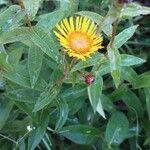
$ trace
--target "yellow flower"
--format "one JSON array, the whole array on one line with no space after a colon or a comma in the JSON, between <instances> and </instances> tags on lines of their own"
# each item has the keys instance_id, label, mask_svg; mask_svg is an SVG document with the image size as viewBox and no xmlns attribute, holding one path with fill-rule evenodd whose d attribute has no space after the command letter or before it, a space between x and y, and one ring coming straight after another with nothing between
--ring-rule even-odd
<instances>
[{"instance_id":1,"label":"yellow flower","mask_svg":"<svg viewBox=\"0 0 150 150\"><path fill-rule=\"evenodd\" d=\"M89 56L99 49L101 49L104 47L100 44L102 44L103 38L99 35L96 34L97 25L92 21L91 21L86 17L81 17L77 16L76 18L70 17L69 19L65 19L61 21L59 25L56 25L57 31L54 31L54 32L58 39L60 43L64 48L64 49L68 54L71 57L75 57L82 60L86 60L87 57L91 57Z\"/></svg>"}]
</instances>

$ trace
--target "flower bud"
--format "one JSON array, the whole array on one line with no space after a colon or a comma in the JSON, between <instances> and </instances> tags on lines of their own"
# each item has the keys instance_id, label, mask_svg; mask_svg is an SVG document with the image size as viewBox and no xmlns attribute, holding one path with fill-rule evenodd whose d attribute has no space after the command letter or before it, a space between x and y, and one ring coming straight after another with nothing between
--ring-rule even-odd
<instances>
[{"instance_id":1,"label":"flower bud","mask_svg":"<svg viewBox=\"0 0 150 150\"><path fill-rule=\"evenodd\" d=\"M91 84L95 81L95 77L91 74L88 74L84 76L84 80L86 84L90 85Z\"/></svg>"}]
</instances>

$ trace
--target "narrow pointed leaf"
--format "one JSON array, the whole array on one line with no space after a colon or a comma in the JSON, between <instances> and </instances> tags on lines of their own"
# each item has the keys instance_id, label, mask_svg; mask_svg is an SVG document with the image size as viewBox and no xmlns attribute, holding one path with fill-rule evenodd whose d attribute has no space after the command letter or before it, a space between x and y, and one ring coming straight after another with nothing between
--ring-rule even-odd
<instances>
[{"instance_id":1,"label":"narrow pointed leaf","mask_svg":"<svg viewBox=\"0 0 150 150\"><path fill-rule=\"evenodd\" d=\"M52 35L53 34L49 32L49 35L46 30L40 27L36 27L30 30L32 31L29 34L29 36L33 43L37 46L45 53L55 61L58 62L59 60L59 48L60 48L58 44L54 41L54 39Z\"/></svg>"},{"instance_id":2,"label":"narrow pointed leaf","mask_svg":"<svg viewBox=\"0 0 150 150\"><path fill-rule=\"evenodd\" d=\"M39 123L37 128L35 128L32 132L31 130L30 136L28 140L28 150L34 150L40 142L44 136L46 131L47 125L48 127L49 115L49 110L45 109L47 110L43 110L43 112L41 112L40 116L39 120L40 118Z\"/></svg>"},{"instance_id":3,"label":"narrow pointed leaf","mask_svg":"<svg viewBox=\"0 0 150 150\"><path fill-rule=\"evenodd\" d=\"M0 106L0 131L2 129L5 124L6 121L9 115L9 114L11 111L13 107L14 103L11 101L6 100L9 102L1 103L3 102L1 99Z\"/></svg>"},{"instance_id":4,"label":"narrow pointed leaf","mask_svg":"<svg viewBox=\"0 0 150 150\"><path fill-rule=\"evenodd\" d=\"M136 57L132 55L122 54L121 57L121 66L129 66L141 64L146 62L147 61L141 58L137 57Z\"/></svg>"},{"instance_id":5,"label":"narrow pointed leaf","mask_svg":"<svg viewBox=\"0 0 150 150\"><path fill-rule=\"evenodd\" d=\"M71 126L67 126L65 127L60 131L61 135L62 135L68 139L78 144L90 145L94 144L99 137L101 133L100 132L98 129L85 125L73 125Z\"/></svg>"},{"instance_id":6,"label":"narrow pointed leaf","mask_svg":"<svg viewBox=\"0 0 150 150\"><path fill-rule=\"evenodd\" d=\"M23 3L25 7L25 9L29 16L32 21L35 17L37 13L40 6L40 4L41 0L35 0L29 1L31 0L27 1L29 0L23 0Z\"/></svg>"},{"instance_id":7,"label":"narrow pointed leaf","mask_svg":"<svg viewBox=\"0 0 150 150\"><path fill-rule=\"evenodd\" d=\"M12 66L9 61L9 55L4 52L1 52L0 55L0 68L4 70L12 70Z\"/></svg>"},{"instance_id":8,"label":"narrow pointed leaf","mask_svg":"<svg viewBox=\"0 0 150 150\"><path fill-rule=\"evenodd\" d=\"M123 141L126 137L128 132L129 127L129 123L126 117L123 113L119 112L115 112L111 117L108 122L106 129L105 135L105 139L107 142L108 146L114 145L118 145L123 142Z\"/></svg>"},{"instance_id":9,"label":"narrow pointed leaf","mask_svg":"<svg viewBox=\"0 0 150 150\"><path fill-rule=\"evenodd\" d=\"M28 55L28 68L30 79L31 86L33 89L35 85L39 76L39 74L41 70L43 58L43 53L39 47L32 45L34 46L30 47Z\"/></svg>"},{"instance_id":10,"label":"narrow pointed leaf","mask_svg":"<svg viewBox=\"0 0 150 150\"><path fill-rule=\"evenodd\" d=\"M121 56L118 50L119 49L114 48L110 48L110 46L108 46L108 55L110 63L110 66L111 74L113 78L116 88L118 88L118 87L120 83L121 68Z\"/></svg>"},{"instance_id":11,"label":"narrow pointed leaf","mask_svg":"<svg viewBox=\"0 0 150 150\"><path fill-rule=\"evenodd\" d=\"M41 94L36 103L34 107L33 112L36 112L42 109L46 106L52 102L52 99L53 101L56 97L58 93L57 89L55 88L53 88L49 90L46 90L42 93Z\"/></svg>"},{"instance_id":12,"label":"narrow pointed leaf","mask_svg":"<svg viewBox=\"0 0 150 150\"><path fill-rule=\"evenodd\" d=\"M85 16L89 18L91 20L97 23L97 24L101 24L104 18L100 15L97 13L90 11L82 11L75 13L82 16Z\"/></svg>"},{"instance_id":13,"label":"narrow pointed leaf","mask_svg":"<svg viewBox=\"0 0 150 150\"><path fill-rule=\"evenodd\" d=\"M122 78L125 80L129 82L133 85L134 85L138 78L138 76L136 72L130 67L122 67L121 74L122 74Z\"/></svg>"},{"instance_id":14,"label":"narrow pointed leaf","mask_svg":"<svg viewBox=\"0 0 150 150\"><path fill-rule=\"evenodd\" d=\"M59 10L46 14L39 16L39 20L37 25L40 26L44 27L44 28L49 30L50 31L55 27L57 23L58 23L65 17L66 11L61 10L60 8Z\"/></svg>"},{"instance_id":15,"label":"narrow pointed leaf","mask_svg":"<svg viewBox=\"0 0 150 150\"><path fill-rule=\"evenodd\" d=\"M117 48L119 48L124 44L132 37L136 30L138 26L139 25L134 25L136 26L132 26L124 30L115 37L114 44L116 47Z\"/></svg>"},{"instance_id":16,"label":"narrow pointed leaf","mask_svg":"<svg viewBox=\"0 0 150 150\"><path fill-rule=\"evenodd\" d=\"M147 111L149 119L150 122L150 88L145 88L146 101Z\"/></svg>"},{"instance_id":17,"label":"narrow pointed leaf","mask_svg":"<svg viewBox=\"0 0 150 150\"><path fill-rule=\"evenodd\" d=\"M135 114L135 110L138 116L139 117L143 117L144 112L142 104L139 98L140 97L137 97L135 93L130 90L128 90L122 97L123 102L124 102L130 111L134 114Z\"/></svg>"},{"instance_id":18,"label":"narrow pointed leaf","mask_svg":"<svg viewBox=\"0 0 150 150\"><path fill-rule=\"evenodd\" d=\"M95 66L94 65L103 63L107 60L106 59L103 54L96 53L95 55L94 55L90 58L85 61L81 61L75 65L71 71L73 72L78 70L86 68L91 66Z\"/></svg>"},{"instance_id":19,"label":"narrow pointed leaf","mask_svg":"<svg viewBox=\"0 0 150 150\"><path fill-rule=\"evenodd\" d=\"M134 86L135 89L139 88L143 88L150 87L150 72L146 72L148 73L144 73L138 76L137 80L133 83L135 83Z\"/></svg>"},{"instance_id":20,"label":"narrow pointed leaf","mask_svg":"<svg viewBox=\"0 0 150 150\"><path fill-rule=\"evenodd\" d=\"M5 32L13 29L19 27L20 23L20 21L24 18L25 14L25 11L23 11L19 8L21 7L17 5L13 5L11 6L3 12L0 14L0 21L1 19L0 24L0 30L1 28L2 32Z\"/></svg>"},{"instance_id":21,"label":"narrow pointed leaf","mask_svg":"<svg viewBox=\"0 0 150 150\"><path fill-rule=\"evenodd\" d=\"M56 130L58 130L62 128L66 121L68 117L69 110L68 105L65 100L61 99L60 101L57 101L58 105L59 113L59 118L56 124L55 129Z\"/></svg>"},{"instance_id":22,"label":"narrow pointed leaf","mask_svg":"<svg viewBox=\"0 0 150 150\"><path fill-rule=\"evenodd\" d=\"M146 7L141 5L137 3L131 3L128 5L122 10L121 15L123 17L134 17L142 15L146 15L150 14L150 7Z\"/></svg>"},{"instance_id":23,"label":"narrow pointed leaf","mask_svg":"<svg viewBox=\"0 0 150 150\"><path fill-rule=\"evenodd\" d=\"M100 97L102 92L103 84L103 80L101 76L99 76L101 75L97 73L95 77L95 80L93 84L92 82L92 84L88 86L87 91L88 89L88 94L90 102L92 106L94 113L97 111L104 119L105 117L105 116L102 105L101 106L101 101Z\"/></svg>"}]
</instances>

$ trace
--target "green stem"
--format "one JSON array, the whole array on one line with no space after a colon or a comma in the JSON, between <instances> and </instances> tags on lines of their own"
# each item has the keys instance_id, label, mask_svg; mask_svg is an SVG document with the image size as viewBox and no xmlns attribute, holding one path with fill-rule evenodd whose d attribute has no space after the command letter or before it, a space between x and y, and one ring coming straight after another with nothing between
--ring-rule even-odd
<instances>
[{"instance_id":1,"label":"green stem","mask_svg":"<svg viewBox=\"0 0 150 150\"><path fill-rule=\"evenodd\" d=\"M26 22L30 29L32 27L29 16L26 12L25 16ZM22 1L23 0L18 0L18 2L22 10L25 10L25 7Z\"/></svg>"}]
</instances>

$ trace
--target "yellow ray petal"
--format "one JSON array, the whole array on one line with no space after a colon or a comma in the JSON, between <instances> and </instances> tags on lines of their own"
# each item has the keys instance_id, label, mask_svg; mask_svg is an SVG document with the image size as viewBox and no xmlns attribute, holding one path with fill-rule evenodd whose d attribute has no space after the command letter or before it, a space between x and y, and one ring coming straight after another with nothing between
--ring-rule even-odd
<instances>
[{"instance_id":1,"label":"yellow ray petal","mask_svg":"<svg viewBox=\"0 0 150 150\"><path fill-rule=\"evenodd\" d=\"M55 31L53 31L55 35L60 39L58 40L66 40L66 38L57 32Z\"/></svg>"},{"instance_id":2,"label":"yellow ray petal","mask_svg":"<svg viewBox=\"0 0 150 150\"><path fill-rule=\"evenodd\" d=\"M64 19L63 21L64 25L69 33L71 30L71 28L67 19Z\"/></svg>"},{"instance_id":3,"label":"yellow ray petal","mask_svg":"<svg viewBox=\"0 0 150 150\"><path fill-rule=\"evenodd\" d=\"M76 21L76 31L79 31L79 18L80 20L79 16L77 16Z\"/></svg>"},{"instance_id":4,"label":"yellow ray petal","mask_svg":"<svg viewBox=\"0 0 150 150\"><path fill-rule=\"evenodd\" d=\"M86 23L84 25L83 32L87 32L88 28L89 28L90 20L88 19Z\"/></svg>"},{"instance_id":5,"label":"yellow ray petal","mask_svg":"<svg viewBox=\"0 0 150 150\"><path fill-rule=\"evenodd\" d=\"M67 35L63 28L60 27L60 25L56 25L56 27L60 32L63 36L67 37Z\"/></svg>"},{"instance_id":6,"label":"yellow ray petal","mask_svg":"<svg viewBox=\"0 0 150 150\"><path fill-rule=\"evenodd\" d=\"M79 29L81 29L82 21L83 17L80 17L79 22Z\"/></svg>"},{"instance_id":7,"label":"yellow ray petal","mask_svg":"<svg viewBox=\"0 0 150 150\"><path fill-rule=\"evenodd\" d=\"M99 39L95 39L92 44L94 45L98 43L101 43L102 41L102 39L98 38Z\"/></svg>"},{"instance_id":8,"label":"yellow ray petal","mask_svg":"<svg viewBox=\"0 0 150 150\"><path fill-rule=\"evenodd\" d=\"M86 24L86 23L88 19L89 18L85 17L84 16L81 29L84 33L85 32Z\"/></svg>"},{"instance_id":9,"label":"yellow ray petal","mask_svg":"<svg viewBox=\"0 0 150 150\"><path fill-rule=\"evenodd\" d=\"M95 31L97 27L97 25L95 25L91 32L92 35Z\"/></svg>"},{"instance_id":10,"label":"yellow ray petal","mask_svg":"<svg viewBox=\"0 0 150 150\"><path fill-rule=\"evenodd\" d=\"M70 17L69 21L71 29L71 33L72 32L75 30L74 27L73 17Z\"/></svg>"},{"instance_id":11,"label":"yellow ray petal","mask_svg":"<svg viewBox=\"0 0 150 150\"><path fill-rule=\"evenodd\" d=\"M63 22L60 23L61 29L62 27L67 34L68 34L68 32L66 28L63 23Z\"/></svg>"},{"instance_id":12,"label":"yellow ray petal","mask_svg":"<svg viewBox=\"0 0 150 150\"><path fill-rule=\"evenodd\" d=\"M96 23L92 22L89 28L88 33L92 34L91 33L91 32L95 26L95 24Z\"/></svg>"}]
</instances>

